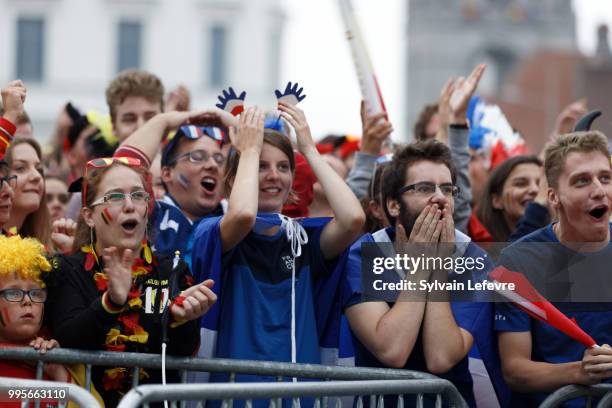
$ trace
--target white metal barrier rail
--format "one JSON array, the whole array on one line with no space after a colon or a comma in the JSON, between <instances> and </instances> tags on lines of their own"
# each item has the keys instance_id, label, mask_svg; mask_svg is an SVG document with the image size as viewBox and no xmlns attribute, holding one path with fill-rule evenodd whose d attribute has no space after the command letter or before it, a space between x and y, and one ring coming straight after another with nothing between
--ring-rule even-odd
<instances>
[{"instance_id":1,"label":"white metal barrier rail","mask_svg":"<svg viewBox=\"0 0 612 408\"><path fill-rule=\"evenodd\" d=\"M384 408L384 400L383 395L398 395L397 407L404 407L404 395L409 394L416 395L416 408L423 407L424 395L436 395L435 407L442 407L443 400L442 394L447 392L453 386L449 381L441 379L429 379L425 380L386 380L352 381L311 382L303 383L249 383L247 388L244 384L195 384L145 385L134 388L121 400L118 408L134 408L142 405L146 406L150 402L185 400L245 400L245 408L251 408L254 399L269 399L273 401L280 399L292 399L292 408L299 408L298 398L311 397L315 398L313 408L319 408L325 405L321 400L325 397L357 396L356 408L364 407L363 396L370 396L370 407ZM452 407L461 407L466 406L464 400L447 400L448 405ZM338 398L336 408L342 408L342 399ZM277 408L282 406L271 404Z\"/></svg>"},{"instance_id":2,"label":"white metal barrier rail","mask_svg":"<svg viewBox=\"0 0 612 408\"><path fill-rule=\"evenodd\" d=\"M34 406L38 408L43 400L56 403L59 408L67 406L67 401L72 401L84 408L100 408L98 401L87 391L73 384L68 383L36 380L32 380L4 377L0 377L0 392L2 396L0 403L12 403L20 401L22 406L29 407L31 402L34 402ZM25 394L25 398L20 397ZM66 391L62 394L60 391Z\"/></svg>"},{"instance_id":3,"label":"white metal barrier rail","mask_svg":"<svg viewBox=\"0 0 612 408\"><path fill-rule=\"evenodd\" d=\"M303 364L297 364L277 362L224 359L208 359L185 357L174 357L166 356L166 370L178 370L184 383L189 371L216 373L229 373L229 382L232 382L236 374L243 374L276 377L278 382L295 377L330 381L399 380L411 380L415 388L425 380L441 380L436 376L422 372L407 370ZM157 354L91 351L64 349L53 349L43 355L31 348L0 348L0 360L16 360L37 361L37 378L42 378L43 363L85 364L85 388L89 390L91 385L91 366L131 367L136 374L140 368L161 369L161 356ZM454 401L456 406L463 407L467 405L453 384L447 381L447 385L442 391L441 397L446 401ZM138 375L134 375L133 387L138 387Z\"/></svg>"},{"instance_id":4,"label":"white metal barrier rail","mask_svg":"<svg viewBox=\"0 0 612 408\"><path fill-rule=\"evenodd\" d=\"M548 396L542 403L539 408L555 408L563 406L564 403L577 398L586 398L586 407L590 407L593 405L594 399L601 398L601 399L597 405L598 408L612 408L612 384L598 384L592 386L574 385L570 385L560 388Z\"/></svg>"}]
</instances>

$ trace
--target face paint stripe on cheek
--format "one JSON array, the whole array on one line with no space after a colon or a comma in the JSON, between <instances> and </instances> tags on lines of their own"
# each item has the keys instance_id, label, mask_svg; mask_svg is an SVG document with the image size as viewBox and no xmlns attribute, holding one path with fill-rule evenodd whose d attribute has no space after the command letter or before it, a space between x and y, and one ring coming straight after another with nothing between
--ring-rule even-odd
<instances>
[{"instance_id":1,"label":"face paint stripe on cheek","mask_svg":"<svg viewBox=\"0 0 612 408\"><path fill-rule=\"evenodd\" d=\"M104 208L101 214L101 217L106 224L108 225L112 222L113 218L108 210L108 208Z\"/></svg>"},{"instance_id":2,"label":"face paint stripe on cheek","mask_svg":"<svg viewBox=\"0 0 612 408\"><path fill-rule=\"evenodd\" d=\"M191 187L191 183L189 179L181 173L179 173L178 176L178 181L181 185L182 186L187 189Z\"/></svg>"},{"instance_id":3,"label":"face paint stripe on cheek","mask_svg":"<svg viewBox=\"0 0 612 408\"><path fill-rule=\"evenodd\" d=\"M11 320L7 309L6 308L2 308L0 315L0 324L2 324L2 326L7 326L9 323L10 325L10 320Z\"/></svg>"}]
</instances>

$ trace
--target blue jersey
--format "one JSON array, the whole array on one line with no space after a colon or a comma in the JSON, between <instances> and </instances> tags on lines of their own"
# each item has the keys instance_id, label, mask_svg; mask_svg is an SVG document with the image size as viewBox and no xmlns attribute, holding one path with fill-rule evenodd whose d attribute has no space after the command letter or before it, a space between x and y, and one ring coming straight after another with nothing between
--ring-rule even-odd
<instances>
[{"instance_id":1,"label":"blue jersey","mask_svg":"<svg viewBox=\"0 0 612 408\"><path fill-rule=\"evenodd\" d=\"M496 303L495 330L501 332L530 332L532 336L532 360L550 363L562 363L581 361L586 347L547 324L531 317L511 304ZM523 273L529 277L537 277L543 268L553 271L561 271L566 269L576 253L560 245L551 224L524 237L502 251L500 263L511 270ZM612 302L550 302L571 319L575 319L576 323L599 344L612 344ZM512 393L512 406L537 407L546 397L548 393ZM585 399L569 401L565 406L572 407L585 407ZM548 246L528 245L532 243L548 243L559 244ZM598 257L597 252L586 257ZM612 247L608 245L607 252Z\"/></svg>"},{"instance_id":2,"label":"blue jersey","mask_svg":"<svg viewBox=\"0 0 612 408\"><path fill-rule=\"evenodd\" d=\"M156 253L170 256L174 256L176 250L181 252L181 257L188 265L191 269L192 263L192 258L193 234L200 220L193 221L188 218L169 195L165 195L164 199L156 201L153 224L155 230L154 249ZM219 204L216 210L211 213L210 216L216 216L224 214L222 208Z\"/></svg>"},{"instance_id":3,"label":"blue jersey","mask_svg":"<svg viewBox=\"0 0 612 408\"><path fill-rule=\"evenodd\" d=\"M301 256L294 258L284 229L279 228L276 234L269 236L252 231L236 246L223 254L220 233L221 217L212 217L202 221L195 232L193 265L194 275L198 282L211 278L216 281L213 290L218 296L218 301L202 319L202 344L199 355L240 359L291 362L291 307L292 271L295 266L296 324L296 359L298 363L322 363L320 347L334 347L337 353L339 340L340 310L338 297L339 273L335 268L335 261L326 263L320 249L320 236L328 219L299 220L308 235L308 242L302 246ZM238 375L235 381L276 381L273 377L243 376ZM227 375L213 375L211 381L227 381ZM201 377L193 380L201 381L205 378Z\"/></svg>"},{"instance_id":4,"label":"blue jersey","mask_svg":"<svg viewBox=\"0 0 612 408\"><path fill-rule=\"evenodd\" d=\"M490 304L483 302L451 302L451 309L458 326L470 332L474 338L476 345L478 340L483 340L483 345L491 342L492 311ZM345 308L363 302L362 296L364 292L362 287L361 254L361 244L367 242L393 242L395 234L394 227L379 231L374 234L366 234L350 248L348 260L346 267L346 282L349 287L350 296L346 299ZM447 373L439 377L445 378L452 382L470 406L475 406L472 380L468 365L468 357L466 356L454 367ZM472 242L465 243L463 257L483 257L487 260L485 269L479 272L468 270L460 277L453 272L449 274L449 280L454 279L462 280L468 277L475 281L482 281L492 266L484 251ZM385 366L353 335L355 351L355 362L357 366L380 367ZM421 334L419 333L415 346L404 368L419 371L428 372L424 356ZM486 350L480 350L481 354L490 355L492 350L488 345ZM393 302L388 304L393 307Z\"/></svg>"}]
</instances>

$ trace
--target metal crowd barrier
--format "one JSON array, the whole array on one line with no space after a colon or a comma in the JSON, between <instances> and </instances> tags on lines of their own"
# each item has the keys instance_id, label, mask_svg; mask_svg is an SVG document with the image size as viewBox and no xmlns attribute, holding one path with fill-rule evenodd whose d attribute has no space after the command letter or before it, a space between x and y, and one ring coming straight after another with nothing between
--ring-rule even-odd
<instances>
[{"instance_id":1,"label":"metal crowd barrier","mask_svg":"<svg viewBox=\"0 0 612 408\"><path fill-rule=\"evenodd\" d=\"M436 407L442 407L442 393L449 391L452 385L449 381L441 379L428 379L419 381L411 380L334 381L326 382L288 383L249 383L247 388L244 384L197 384L145 385L134 388L122 398L118 408L134 408L150 402L185 400L217 400L230 401L229 406L236 400L245 400L245 408L251 408L255 399L269 399L273 401L280 399L288 399L292 401L291 408L300 408L298 399L305 397L314 397L314 408L326 407L325 397L357 396L357 407L363 407L363 396L370 396L370 407L384 408L384 400L383 395L398 395L397 407L404 407L404 394L416 394L416 407L423 407L424 394L436 394ZM451 406L463 406L462 401L449 401ZM337 399L338 403L335 407L342 408L342 399ZM283 405L272 405L277 408Z\"/></svg>"},{"instance_id":2,"label":"metal crowd barrier","mask_svg":"<svg viewBox=\"0 0 612 408\"><path fill-rule=\"evenodd\" d=\"M30 402L33 402L35 407L39 407L42 400L48 400L53 402L57 402L57 407L67 407L67 401L74 402L82 407L93 408L100 408L98 401L87 391L73 384L60 382L21 379L6 377L0 377L0 392L2 396L2 400L0 404L21 401L22 406L30 407ZM33 390L37 390L42 391L42 397L37 399L35 397L28 399L17 398L15 393L23 390L26 395L28 390L33 393ZM65 397L58 398L58 390L65 390ZM50 395L52 398L45 398L44 395ZM11 396L8 392L12 392Z\"/></svg>"},{"instance_id":3,"label":"metal crowd barrier","mask_svg":"<svg viewBox=\"0 0 612 408\"><path fill-rule=\"evenodd\" d=\"M178 370L184 383L188 372L229 373L229 383L233 382L236 374L272 376L279 382L296 377L329 381L361 381L374 382L378 380L411 380L411 389L418 390L421 386L425 395L431 380L443 381L446 385L433 394L440 394L440 399L455 407L467 407L467 405L453 384L428 373L407 370L303 364L297 364L277 362L224 359L212 359L166 356L166 370ZM42 355L32 348L0 348L0 360L16 360L37 361L37 379L42 378L44 363L85 364L85 388L89 390L91 385L91 366L130 367L137 374L140 368L161 369L161 355L155 354L53 349ZM134 374L132 388L138 387L138 376ZM303 386L307 389L314 382L306 382ZM210 386L216 387L228 385L215 383ZM282 383L280 389L290 384ZM207 384L192 384L201 387ZM236 386L245 388L244 383ZM174 384L165 388L179 386ZM248 388L254 383L249 383Z\"/></svg>"},{"instance_id":4,"label":"metal crowd barrier","mask_svg":"<svg viewBox=\"0 0 612 408\"><path fill-rule=\"evenodd\" d=\"M586 400L585 406L589 407L593 406L594 399L603 397L596 406L599 408L612 408L612 384L597 384L592 386L570 385L560 388L548 396L542 403L539 408L552 408L561 407L564 403L577 398L585 398Z\"/></svg>"}]
</instances>

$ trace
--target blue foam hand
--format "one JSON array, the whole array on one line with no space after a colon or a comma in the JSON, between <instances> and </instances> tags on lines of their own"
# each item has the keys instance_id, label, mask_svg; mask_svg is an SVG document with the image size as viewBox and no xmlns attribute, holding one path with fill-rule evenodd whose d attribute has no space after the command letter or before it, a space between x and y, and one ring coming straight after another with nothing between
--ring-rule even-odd
<instances>
[{"instance_id":1,"label":"blue foam hand","mask_svg":"<svg viewBox=\"0 0 612 408\"><path fill-rule=\"evenodd\" d=\"M275 90L275 94L278 101L293 105L295 106L304 99L307 95L302 95L303 88L298 88L298 83L296 82L292 87L292 82L288 82L284 92L281 92L279 89Z\"/></svg>"},{"instance_id":2,"label":"blue foam hand","mask_svg":"<svg viewBox=\"0 0 612 408\"><path fill-rule=\"evenodd\" d=\"M216 104L217 107L231 113L232 115L237 116L244 111L244 102L246 95L246 91L244 91L238 96L235 92L231 86L226 90L222 90L222 94L218 96L220 103Z\"/></svg>"}]
</instances>

